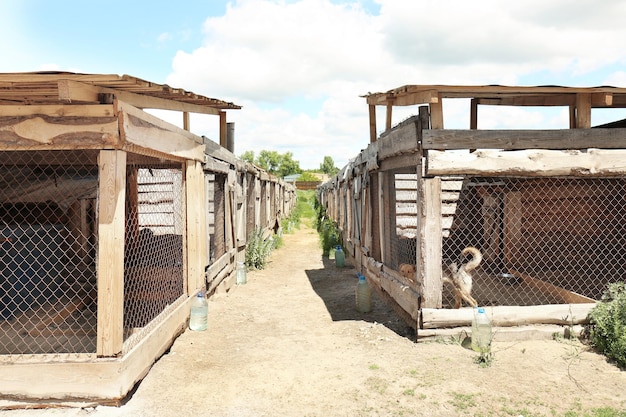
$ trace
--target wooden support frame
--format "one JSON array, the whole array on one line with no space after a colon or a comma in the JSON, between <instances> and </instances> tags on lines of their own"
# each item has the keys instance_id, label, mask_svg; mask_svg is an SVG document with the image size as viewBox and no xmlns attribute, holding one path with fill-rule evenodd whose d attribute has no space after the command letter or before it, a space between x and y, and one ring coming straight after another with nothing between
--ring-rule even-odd
<instances>
[{"instance_id":1,"label":"wooden support frame","mask_svg":"<svg viewBox=\"0 0 626 417\"><path fill-rule=\"evenodd\" d=\"M441 178L423 178L417 177L421 179L418 183L418 198L419 244L417 269L422 276L417 281L422 283L421 293L422 297L422 306L428 308L440 308L442 304L442 272L441 207Z\"/></svg>"},{"instance_id":2,"label":"wooden support frame","mask_svg":"<svg viewBox=\"0 0 626 417\"><path fill-rule=\"evenodd\" d=\"M376 122L376 106L372 104L371 103L368 107L369 113L369 117L370 139L370 143L375 143L377 139Z\"/></svg>"},{"instance_id":3,"label":"wooden support frame","mask_svg":"<svg viewBox=\"0 0 626 417\"><path fill-rule=\"evenodd\" d=\"M187 247L187 291L188 295L192 295L205 287L205 280L204 269L208 262L206 255L207 253L206 227L205 214L207 211L204 195L204 172L201 163L197 161L187 161L185 168L185 184L187 219L186 239Z\"/></svg>"},{"instance_id":4,"label":"wooden support frame","mask_svg":"<svg viewBox=\"0 0 626 417\"><path fill-rule=\"evenodd\" d=\"M97 342L97 356L102 357L115 357L122 351L123 337L123 308L125 229L126 164L126 152L115 150L101 150L98 158L99 178L98 237L98 261L97 269L98 273Z\"/></svg>"}]
</instances>

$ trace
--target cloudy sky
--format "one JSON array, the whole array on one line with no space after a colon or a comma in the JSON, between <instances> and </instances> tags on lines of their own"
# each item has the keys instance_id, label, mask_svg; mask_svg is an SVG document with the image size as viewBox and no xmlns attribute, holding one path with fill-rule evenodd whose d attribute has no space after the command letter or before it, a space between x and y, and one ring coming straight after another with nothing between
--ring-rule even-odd
<instances>
[{"instance_id":1,"label":"cloudy sky","mask_svg":"<svg viewBox=\"0 0 626 417\"><path fill-rule=\"evenodd\" d=\"M0 72L55 70L89 73L126 74L239 104L244 109L228 112L228 121L235 122L236 154L249 150L291 151L304 169L318 168L325 155L332 156L338 168L343 166L369 143L368 111L363 94L388 90L408 84L469 84L596 86L607 85L626 87L626 24L626 0L515 0L230 0L154 0L147 2L112 0L0 0ZM567 109L481 108L479 128L567 128ZM462 101L444 101L444 115L447 128L468 128L469 106ZM193 116L191 122L192 132L217 139L218 119L214 116ZM626 118L625 110L593 112L592 124ZM410 106L394 113L394 125L418 110ZM384 108L378 108L379 128L384 126Z\"/></svg>"}]
</instances>

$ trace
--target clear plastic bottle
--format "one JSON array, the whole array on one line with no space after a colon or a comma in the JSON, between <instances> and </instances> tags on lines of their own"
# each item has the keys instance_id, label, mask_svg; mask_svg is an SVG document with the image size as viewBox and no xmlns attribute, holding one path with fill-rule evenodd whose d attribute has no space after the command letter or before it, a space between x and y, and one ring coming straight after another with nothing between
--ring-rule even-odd
<instances>
[{"instance_id":1,"label":"clear plastic bottle","mask_svg":"<svg viewBox=\"0 0 626 417\"><path fill-rule=\"evenodd\" d=\"M335 251L335 261L336 267L341 268L343 268L345 264L345 255L340 245L337 245Z\"/></svg>"},{"instance_id":2,"label":"clear plastic bottle","mask_svg":"<svg viewBox=\"0 0 626 417\"><path fill-rule=\"evenodd\" d=\"M237 262L236 275L236 283L237 285L241 285L246 284L247 280L246 271L246 267L244 262L239 261Z\"/></svg>"},{"instance_id":3,"label":"clear plastic bottle","mask_svg":"<svg viewBox=\"0 0 626 417\"><path fill-rule=\"evenodd\" d=\"M371 311L371 291L365 277L361 274L358 274L358 280L356 288L356 307L358 311L362 313L366 313Z\"/></svg>"},{"instance_id":4,"label":"clear plastic bottle","mask_svg":"<svg viewBox=\"0 0 626 417\"><path fill-rule=\"evenodd\" d=\"M490 349L492 337L492 328L490 320L486 313L484 308L474 308L474 318L472 322L471 346L474 351L481 353L488 353Z\"/></svg>"},{"instance_id":5,"label":"clear plastic bottle","mask_svg":"<svg viewBox=\"0 0 626 417\"><path fill-rule=\"evenodd\" d=\"M200 291L197 295L192 301L191 305L189 326L190 330L197 331L203 331L207 329L208 325L208 303L204 295L204 291Z\"/></svg>"}]
</instances>

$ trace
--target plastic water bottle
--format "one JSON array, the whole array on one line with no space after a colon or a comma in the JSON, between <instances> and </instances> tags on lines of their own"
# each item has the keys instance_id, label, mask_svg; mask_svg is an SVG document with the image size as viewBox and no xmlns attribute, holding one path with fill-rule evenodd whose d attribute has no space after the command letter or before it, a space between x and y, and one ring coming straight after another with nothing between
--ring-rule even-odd
<instances>
[{"instance_id":1,"label":"plastic water bottle","mask_svg":"<svg viewBox=\"0 0 626 417\"><path fill-rule=\"evenodd\" d=\"M358 280L356 288L356 307L359 312L364 313L371 311L371 293L368 282L367 282L365 277L361 274L358 274Z\"/></svg>"},{"instance_id":2,"label":"plastic water bottle","mask_svg":"<svg viewBox=\"0 0 626 417\"><path fill-rule=\"evenodd\" d=\"M489 352L492 338L492 328L490 320L486 313L484 308L474 308L474 318L472 322L471 346L474 351L481 353L485 353Z\"/></svg>"},{"instance_id":3,"label":"plastic water bottle","mask_svg":"<svg viewBox=\"0 0 626 417\"><path fill-rule=\"evenodd\" d=\"M236 275L236 283L237 285L241 285L246 284L247 280L246 271L246 267L244 262L239 261L237 262Z\"/></svg>"},{"instance_id":4,"label":"plastic water bottle","mask_svg":"<svg viewBox=\"0 0 626 417\"><path fill-rule=\"evenodd\" d=\"M207 329L208 323L208 302L204 296L204 292L200 291L197 295L192 301L191 306L189 326L190 330L197 331L203 331Z\"/></svg>"},{"instance_id":5,"label":"plastic water bottle","mask_svg":"<svg viewBox=\"0 0 626 417\"><path fill-rule=\"evenodd\" d=\"M337 245L335 251L335 261L336 267L341 268L343 268L345 264L345 255L340 245Z\"/></svg>"}]
</instances>

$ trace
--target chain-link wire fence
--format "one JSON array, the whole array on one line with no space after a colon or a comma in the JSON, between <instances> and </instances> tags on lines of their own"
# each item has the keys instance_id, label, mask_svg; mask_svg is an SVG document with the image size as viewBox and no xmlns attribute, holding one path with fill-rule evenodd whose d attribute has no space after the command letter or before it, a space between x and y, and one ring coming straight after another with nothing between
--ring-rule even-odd
<instances>
[{"instance_id":1,"label":"chain-link wire fence","mask_svg":"<svg viewBox=\"0 0 626 417\"><path fill-rule=\"evenodd\" d=\"M96 348L96 273L95 262L97 242L96 229L98 178L97 151L2 151L0 155L0 266L1 270L0 283L0 355L11 355L77 353L94 353Z\"/></svg>"},{"instance_id":2,"label":"chain-link wire fence","mask_svg":"<svg viewBox=\"0 0 626 417\"><path fill-rule=\"evenodd\" d=\"M98 221L98 151L0 151L0 236L1 250L0 355L95 353L97 330L97 275L96 268ZM181 164L165 164L152 158L129 158L143 161L128 165L126 183L126 227L124 265L124 351L131 349L149 330L149 324L185 293L183 247L185 215Z\"/></svg>"},{"instance_id":3,"label":"chain-link wire fence","mask_svg":"<svg viewBox=\"0 0 626 417\"><path fill-rule=\"evenodd\" d=\"M126 219L126 236L124 278L124 352L130 350L149 330L149 324L185 293L183 246L186 223L183 188L183 176L181 163L168 165L144 163L127 166Z\"/></svg>"},{"instance_id":4,"label":"chain-link wire fence","mask_svg":"<svg viewBox=\"0 0 626 417\"><path fill-rule=\"evenodd\" d=\"M226 183L226 175L206 173L205 177L208 182L207 186L208 198L208 212L207 216L209 240L209 264L213 264L219 258L226 253L225 209L226 199L225 191Z\"/></svg>"},{"instance_id":5,"label":"chain-link wire fence","mask_svg":"<svg viewBox=\"0 0 626 417\"><path fill-rule=\"evenodd\" d=\"M459 264L468 262L472 257L460 254L464 248L471 246L481 250L482 261L477 269L473 271L473 296L480 305L534 305L591 302L599 299L609 283L622 280L626 273L626 240L624 233L625 179L511 178L483 178L441 177L442 257L444 272L452 262ZM416 247L418 236L417 175L391 171L386 176L388 183L382 188L391 201L383 202L384 219L382 234L388 236L383 264L398 271L402 263L416 265ZM453 291L447 284L442 288L443 308L454 307ZM427 239L440 238L428 235Z\"/></svg>"},{"instance_id":6,"label":"chain-link wire fence","mask_svg":"<svg viewBox=\"0 0 626 417\"><path fill-rule=\"evenodd\" d=\"M464 181L450 235L444 243L444 258L458 259L459 250L466 246L477 246L481 251L484 259L474 277L474 294L480 305L529 305L591 301L599 299L609 283L622 280L626 273L624 226L624 179L579 179L469 178Z\"/></svg>"}]
</instances>

